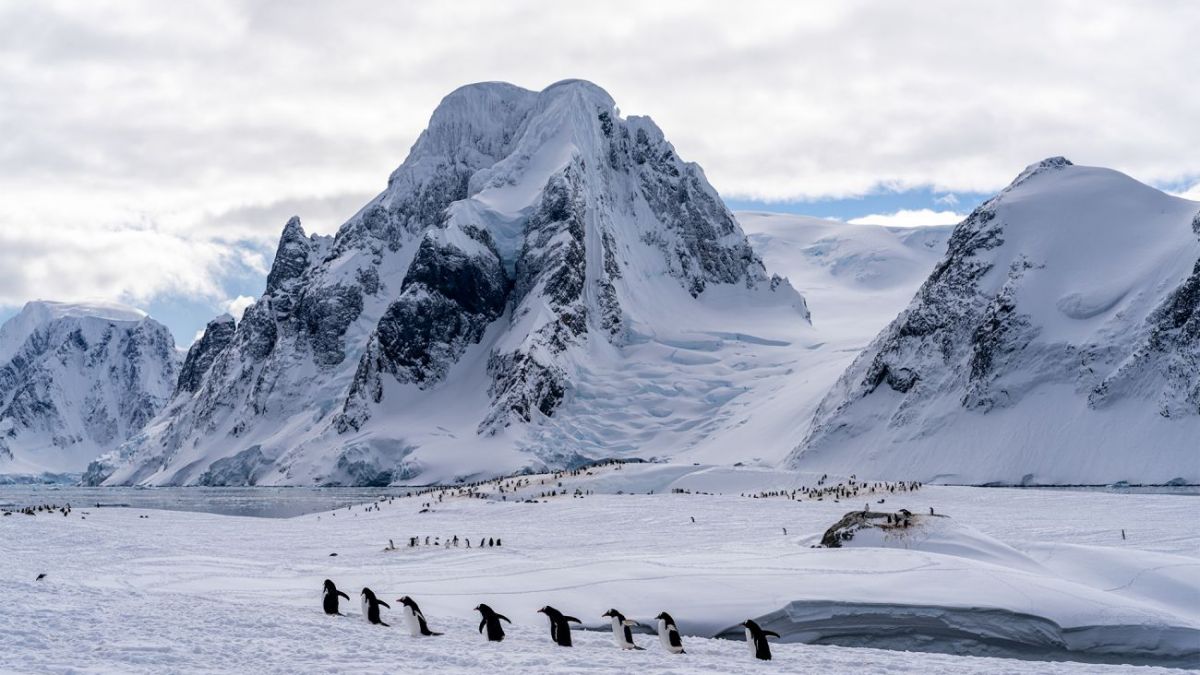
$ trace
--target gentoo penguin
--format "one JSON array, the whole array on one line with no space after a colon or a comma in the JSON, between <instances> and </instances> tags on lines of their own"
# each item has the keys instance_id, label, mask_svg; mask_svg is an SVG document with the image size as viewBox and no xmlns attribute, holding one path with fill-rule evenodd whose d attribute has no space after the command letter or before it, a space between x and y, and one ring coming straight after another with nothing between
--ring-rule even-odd
<instances>
[{"instance_id":1,"label":"gentoo penguin","mask_svg":"<svg viewBox=\"0 0 1200 675\"><path fill-rule=\"evenodd\" d=\"M780 635L772 631L762 629L755 621L749 619L741 624L745 629L746 640L756 658L762 660L771 660L772 657L767 637L772 636L778 638Z\"/></svg>"},{"instance_id":2,"label":"gentoo penguin","mask_svg":"<svg viewBox=\"0 0 1200 675\"><path fill-rule=\"evenodd\" d=\"M379 606L390 607L386 602L379 600L369 588L364 587L361 592L361 605L363 616L369 623L386 626L390 625L381 620Z\"/></svg>"},{"instance_id":3,"label":"gentoo penguin","mask_svg":"<svg viewBox=\"0 0 1200 675\"><path fill-rule=\"evenodd\" d=\"M408 596L403 596L397 600L402 606L402 612L412 637L443 635L442 633L434 632L429 629L425 618L421 610L415 601Z\"/></svg>"},{"instance_id":4,"label":"gentoo penguin","mask_svg":"<svg viewBox=\"0 0 1200 675\"><path fill-rule=\"evenodd\" d=\"M569 622L581 623L581 620L575 617L563 615L560 611L550 606L545 606L537 611L546 615L550 622L550 634L552 639L557 645L568 647L572 646L571 632Z\"/></svg>"},{"instance_id":5,"label":"gentoo penguin","mask_svg":"<svg viewBox=\"0 0 1200 675\"><path fill-rule=\"evenodd\" d=\"M675 654L680 654L685 653L683 647L680 634L672 617L667 612L663 612L656 616L658 623L658 635L661 643L668 652Z\"/></svg>"},{"instance_id":6,"label":"gentoo penguin","mask_svg":"<svg viewBox=\"0 0 1200 675\"><path fill-rule=\"evenodd\" d=\"M504 631L500 622L502 620L511 624L511 620L504 616L495 612L492 608L485 604L480 604L474 609L480 612L482 618L479 628L479 632L483 632L486 625L487 631L486 635L488 640L498 642L503 640L505 635Z\"/></svg>"},{"instance_id":7,"label":"gentoo penguin","mask_svg":"<svg viewBox=\"0 0 1200 675\"><path fill-rule=\"evenodd\" d=\"M643 648L636 645L633 641L631 626L639 625L636 621L628 620L619 612L615 609L611 609L601 616L611 618L614 640L617 646L623 649L643 650Z\"/></svg>"},{"instance_id":8,"label":"gentoo penguin","mask_svg":"<svg viewBox=\"0 0 1200 675\"><path fill-rule=\"evenodd\" d=\"M324 611L328 615L341 615L339 608L339 597L349 600L349 597L343 592L339 591L331 580L327 579L324 581L323 602Z\"/></svg>"}]
</instances>

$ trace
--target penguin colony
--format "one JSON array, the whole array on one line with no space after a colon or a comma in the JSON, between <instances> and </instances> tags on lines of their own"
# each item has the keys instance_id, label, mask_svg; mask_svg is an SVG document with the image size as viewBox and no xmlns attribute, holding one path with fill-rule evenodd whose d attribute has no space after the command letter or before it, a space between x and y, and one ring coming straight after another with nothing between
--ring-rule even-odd
<instances>
[{"instance_id":1,"label":"penguin colony","mask_svg":"<svg viewBox=\"0 0 1200 675\"><path fill-rule=\"evenodd\" d=\"M547 605L536 611L548 617L551 641L560 646L572 648L571 623L583 623L579 618L566 615L556 608ZM410 635L415 638L444 635L430 629L426 618L416 601L407 595L397 599ZM473 609L481 615L478 632L490 642L501 642L505 639L504 623L512 624L511 620L482 602ZM632 627L642 625L629 619L616 609L611 609L600 616L610 619L615 646L625 650L645 650L634 641ZM779 634L762 628L752 620L748 619L739 626L744 628L747 642L755 658L766 661L772 658L767 637L780 638ZM656 616L658 638L665 651L674 654L685 654L682 638L674 619L665 611ZM391 626L382 620L381 607L391 609L388 603L379 599L371 589L364 587L360 594L362 617L371 625ZM348 596L337 588L333 580L325 579L323 586L323 609L326 615L345 616L340 610L340 599L350 600Z\"/></svg>"}]
</instances>

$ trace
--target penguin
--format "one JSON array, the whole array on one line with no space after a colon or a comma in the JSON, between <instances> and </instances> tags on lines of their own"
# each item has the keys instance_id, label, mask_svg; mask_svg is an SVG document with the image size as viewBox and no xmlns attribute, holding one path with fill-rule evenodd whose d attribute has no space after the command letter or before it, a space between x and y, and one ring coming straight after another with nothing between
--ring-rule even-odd
<instances>
[{"instance_id":1,"label":"penguin","mask_svg":"<svg viewBox=\"0 0 1200 675\"><path fill-rule=\"evenodd\" d=\"M741 624L745 629L746 640L756 658L762 660L771 660L772 656L767 638L770 635L779 639L780 635L772 631L762 629L757 623L749 619Z\"/></svg>"},{"instance_id":2,"label":"penguin","mask_svg":"<svg viewBox=\"0 0 1200 675\"><path fill-rule=\"evenodd\" d=\"M636 621L628 620L619 612L615 609L611 609L601 616L611 618L614 640L619 648L623 649L642 650L643 648L636 645L633 641L631 626L639 625Z\"/></svg>"},{"instance_id":3,"label":"penguin","mask_svg":"<svg viewBox=\"0 0 1200 675\"><path fill-rule=\"evenodd\" d=\"M660 642L667 651L674 654L681 654L685 653L682 643L680 634L676 625L672 617L667 612L663 612L656 616L658 623L658 634Z\"/></svg>"},{"instance_id":4,"label":"penguin","mask_svg":"<svg viewBox=\"0 0 1200 675\"><path fill-rule=\"evenodd\" d=\"M324 581L323 600L323 606L324 610L327 615L341 615L339 608L339 596L349 601L349 597L343 592L339 591L331 580L327 579Z\"/></svg>"},{"instance_id":5,"label":"penguin","mask_svg":"<svg viewBox=\"0 0 1200 675\"><path fill-rule=\"evenodd\" d=\"M497 642L504 640L505 635L503 628L500 622L502 620L511 624L511 620L504 616L495 612L492 608L485 604L480 604L474 609L480 612L482 619L478 629L481 634L487 627L487 640Z\"/></svg>"},{"instance_id":6,"label":"penguin","mask_svg":"<svg viewBox=\"0 0 1200 675\"><path fill-rule=\"evenodd\" d=\"M569 622L582 623L577 617L563 615L560 611L550 606L545 606L537 611L546 615L550 622L550 632L552 640L560 646L571 647L572 643L571 632Z\"/></svg>"},{"instance_id":7,"label":"penguin","mask_svg":"<svg viewBox=\"0 0 1200 675\"><path fill-rule=\"evenodd\" d=\"M439 636L443 633L434 632L429 629L425 618L421 610L415 601L408 596L403 596L396 601L402 604L402 612L406 623L412 637L429 636Z\"/></svg>"},{"instance_id":8,"label":"penguin","mask_svg":"<svg viewBox=\"0 0 1200 675\"><path fill-rule=\"evenodd\" d=\"M381 605L390 609L390 605L383 601L378 599L372 591L368 588L364 587L361 592L361 607L364 618L370 623L385 626L390 626L381 620L379 608Z\"/></svg>"}]
</instances>

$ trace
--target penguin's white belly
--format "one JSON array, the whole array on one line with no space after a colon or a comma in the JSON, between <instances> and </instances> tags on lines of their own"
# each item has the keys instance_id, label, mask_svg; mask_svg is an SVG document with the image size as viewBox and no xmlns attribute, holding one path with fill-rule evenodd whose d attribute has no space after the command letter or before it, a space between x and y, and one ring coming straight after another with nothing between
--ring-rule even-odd
<instances>
[{"instance_id":1,"label":"penguin's white belly","mask_svg":"<svg viewBox=\"0 0 1200 675\"><path fill-rule=\"evenodd\" d=\"M659 641L666 650L672 650L670 643L668 632L665 621L660 618L657 623Z\"/></svg>"},{"instance_id":2,"label":"penguin's white belly","mask_svg":"<svg viewBox=\"0 0 1200 675\"><path fill-rule=\"evenodd\" d=\"M370 621L369 616L369 604L364 596L363 598L360 598L360 604L362 616L365 621Z\"/></svg>"},{"instance_id":3,"label":"penguin's white belly","mask_svg":"<svg viewBox=\"0 0 1200 675\"><path fill-rule=\"evenodd\" d=\"M612 627L614 640L616 645L621 648L628 648L624 638L624 628L621 622L616 618L612 618Z\"/></svg>"},{"instance_id":4,"label":"penguin's white belly","mask_svg":"<svg viewBox=\"0 0 1200 675\"><path fill-rule=\"evenodd\" d=\"M411 636L416 637L421 636L419 619L410 607L404 607L404 617Z\"/></svg>"},{"instance_id":5,"label":"penguin's white belly","mask_svg":"<svg viewBox=\"0 0 1200 675\"><path fill-rule=\"evenodd\" d=\"M745 632L746 640L752 654L757 656L757 649L755 641L753 636L750 630L746 627Z\"/></svg>"}]
</instances>

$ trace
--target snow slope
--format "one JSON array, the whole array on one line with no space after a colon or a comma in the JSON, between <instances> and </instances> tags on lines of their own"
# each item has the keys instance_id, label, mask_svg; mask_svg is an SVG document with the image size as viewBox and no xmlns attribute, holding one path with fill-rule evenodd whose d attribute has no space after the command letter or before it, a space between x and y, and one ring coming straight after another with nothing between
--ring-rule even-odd
<instances>
[{"instance_id":1,"label":"snow slope","mask_svg":"<svg viewBox=\"0 0 1200 675\"><path fill-rule=\"evenodd\" d=\"M37 301L26 304L22 311L0 326L0 474L35 477L47 474L81 473L94 456L119 444L140 429L163 405L174 387L178 364L171 332L139 310L108 303L79 304Z\"/></svg>"},{"instance_id":2,"label":"snow slope","mask_svg":"<svg viewBox=\"0 0 1200 675\"><path fill-rule=\"evenodd\" d=\"M851 506L843 502L740 496L752 486L765 491L814 483L812 475L764 470L648 464L601 468L580 476L530 476L530 485L502 496L490 486L486 498L427 494L283 520L127 509L79 509L70 516L5 517L0 549L12 564L0 582L7 604L0 623L6 642L0 665L6 671L144 672L165 668L185 672L252 667L265 671L420 669L424 672L617 672L741 672L755 664L743 643L707 638L725 634L745 618L756 617L781 634L770 669L785 672L1128 672L1098 663L1195 664L1200 646L1200 540L1189 523L1194 497L933 486L887 497L875 509L935 510L950 517L921 521L904 539L869 541L864 537L839 550L808 547ZM348 619L321 615L319 589L327 577L352 596L364 584L388 601L411 594L443 638L413 641L402 629L370 626L360 620L355 601L343 607ZM688 654L677 658L662 651L652 635L635 635L645 652L622 652L612 645L600 614L612 606L644 624L665 609L678 620ZM552 646L537 608L548 603L585 620L571 651ZM472 607L484 601L513 619L509 640L494 646L481 641ZM408 537L500 537L501 548L407 546ZM518 497L561 488L566 494L530 502ZM671 493L688 485L726 494ZM871 644L902 651L850 648Z\"/></svg>"},{"instance_id":3,"label":"snow slope","mask_svg":"<svg viewBox=\"0 0 1200 675\"><path fill-rule=\"evenodd\" d=\"M1200 204L1164 194L1113 170L1075 166L1060 157L1034 165L955 228L947 253L909 305L852 364L818 408L809 433L790 458L791 465L808 469L958 483L1102 484L1123 481L1145 483L1200 482L1200 258Z\"/></svg>"},{"instance_id":4,"label":"snow slope","mask_svg":"<svg viewBox=\"0 0 1200 675\"><path fill-rule=\"evenodd\" d=\"M755 391L781 385L794 372L797 355L815 346L804 298L782 278L770 275L698 166L681 161L651 119L620 116L609 94L587 81L564 81L536 93L498 82L466 86L447 96L385 190L331 237L308 237L296 218L285 227L265 293L213 352L210 365L185 388L141 435L94 464L86 479L111 484L384 484L418 477L430 481L511 471L525 466L561 466L600 456L674 456L723 452L725 431L747 424Z\"/></svg>"}]
</instances>

